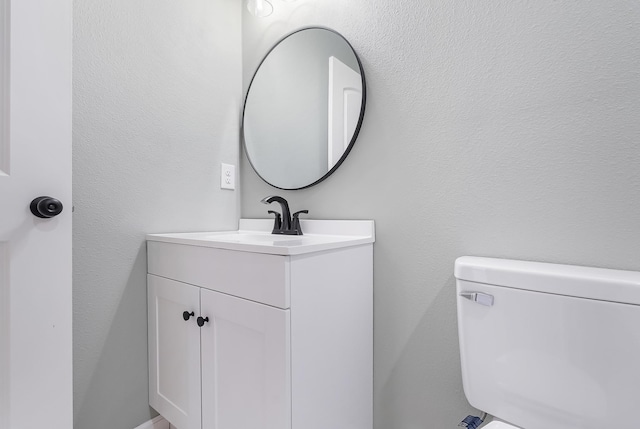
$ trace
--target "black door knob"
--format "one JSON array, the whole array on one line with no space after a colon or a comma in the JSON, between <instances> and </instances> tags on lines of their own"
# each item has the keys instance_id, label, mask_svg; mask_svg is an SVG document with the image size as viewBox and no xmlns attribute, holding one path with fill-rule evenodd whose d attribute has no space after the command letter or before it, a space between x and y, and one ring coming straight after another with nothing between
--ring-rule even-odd
<instances>
[{"instance_id":1,"label":"black door knob","mask_svg":"<svg viewBox=\"0 0 640 429\"><path fill-rule=\"evenodd\" d=\"M192 312L184 311L183 314L183 319L186 321L188 321L190 318L191 317L195 315L193 311Z\"/></svg>"},{"instance_id":2,"label":"black door knob","mask_svg":"<svg viewBox=\"0 0 640 429\"><path fill-rule=\"evenodd\" d=\"M31 202L30 207L31 212L37 217L42 218L51 218L56 216L60 214L63 210L63 204L58 200L54 198L46 196L42 196L37 198L36 198Z\"/></svg>"},{"instance_id":3,"label":"black door knob","mask_svg":"<svg viewBox=\"0 0 640 429\"><path fill-rule=\"evenodd\" d=\"M202 327L206 322L209 322L209 318L208 317L204 318L203 319L200 315L197 319L197 322L198 326Z\"/></svg>"}]
</instances>

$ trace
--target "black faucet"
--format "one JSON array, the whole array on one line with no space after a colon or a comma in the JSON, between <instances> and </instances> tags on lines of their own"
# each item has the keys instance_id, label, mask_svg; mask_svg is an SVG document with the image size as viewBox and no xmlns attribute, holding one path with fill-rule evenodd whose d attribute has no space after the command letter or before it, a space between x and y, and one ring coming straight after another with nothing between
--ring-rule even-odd
<instances>
[{"instance_id":1,"label":"black faucet","mask_svg":"<svg viewBox=\"0 0 640 429\"><path fill-rule=\"evenodd\" d=\"M283 197L277 196L267 196L261 200L262 203L269 204L275 202L279 203L282 209L282 215L279 213L271 210L267 212L275 216L274 225L272 232L272 234L296 235L303 235L303 234L300 224L299 215L303 213L307 214L309 210L303 210L296 212L291 216L288 202Z\"/></svg>"}]
</instances>

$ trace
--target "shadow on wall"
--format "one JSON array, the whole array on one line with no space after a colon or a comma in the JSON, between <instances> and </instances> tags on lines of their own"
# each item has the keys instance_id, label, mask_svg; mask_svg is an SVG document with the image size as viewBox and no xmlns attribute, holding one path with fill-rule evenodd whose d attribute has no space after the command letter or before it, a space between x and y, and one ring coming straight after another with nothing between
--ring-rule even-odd
<instances>
[{"instance_id":1,"label":"shadow on wall","mask_svg":"<svg viewBox=\"0 0 640 429\"><path fill-rule=\"evenodd\" d=\"M123 428L130 427L131 415L121 411L127 409L135 410L140 413L137 419L140 424L158 415L148 404L148 373L139 369L147 367L147 342L140 339L147 339L147 303L146 280L147 267L146 256L146 241L143 240L138 251L125 287L114 316L98 362L92 376L87 395L80 404L74 405L79 412L74 418L74 428L87 428L96 427L96 421L114 428Z\"/></svg>"},{"instance_id":2,"label":"shadow on wall","mask_svg":"<svg viewBox=\"0 0 640 429\"><path fill-rule=\"evenodd\" d=\"M451 401L451 392L455 389L458 395L463 397L458 341L455 279L452 275L440 289L435 298L425 310L422 318L415 328L389 377L379 389L381 393L374 405L375 413L375 427L384 428L394 428L394 422L403 421L408 424L407 428L454 428L467 414L475 412L472 408L461 409L459 401ZM435 350L431 347L451 349L456 350L455 355ZM442 419L434 422L434 417ZM441 395L437 392L448 392ZM382 381L377 377L376 382Z\"/></svg>"}]
</instances>

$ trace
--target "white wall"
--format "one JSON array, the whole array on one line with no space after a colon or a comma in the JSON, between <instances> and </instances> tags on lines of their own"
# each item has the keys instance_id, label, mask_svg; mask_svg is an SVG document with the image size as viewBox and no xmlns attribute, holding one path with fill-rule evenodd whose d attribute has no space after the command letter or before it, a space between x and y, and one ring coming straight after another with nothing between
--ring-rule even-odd
<instances>
[{"instance_id":1,"label":"white wall","mask_svg":"<svg viewBox=\"0 0 640 429\"><path fill-rule=\"evenodd\" d=\"M219 162L237 164L239 115L241 111L240 3L236 0L211 1L207 0L84 0L74 2L74 261L74 359L75 429L132 429L155 414L148 406L146 311L146 273L145 234L153 232L228 229L237 228L238 201L236 192L219 190Z\"/></svg>"},{"instance_id":2,"label":"white wall","mask_svg":"<svg viewBox=\"0 0 640 429\"><path fill-rule=\"evenodd\" d=\"M367 110L360 136L344 165L326 181L307 190L286 192L269 187L257 177L245 159L242 163L242 217L265 217L267 208L258 201L267 194L281 194L290 200L293 210L308 209L312 218L371 218L376 220L375 271L375 423L376 429L453 428L470 410L462 393L456 325L453 262L460 255L479 255L640 270L640 28L640 2L627 0L594 1L432 0L300 0L290 3L274 0L275 14L262 20L243 15L244 88L266 50L284 34L307 25L326 25L346 35L362 59L367 81Z\"/></svg>"}]
</instances>

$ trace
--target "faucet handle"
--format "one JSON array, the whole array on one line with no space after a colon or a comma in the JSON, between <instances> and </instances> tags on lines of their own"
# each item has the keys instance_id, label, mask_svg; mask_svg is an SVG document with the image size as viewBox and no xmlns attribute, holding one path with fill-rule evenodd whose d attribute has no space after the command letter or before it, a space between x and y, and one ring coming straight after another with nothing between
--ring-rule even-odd
<instances>
[{"instance_id":1,"label":"faucet handle","mask_svg":"<svg viewBox=\"0 0 640 429\"><path fill-rule=\"evenodd\" d=\"M282 227L282 223L281 214L275 211L271 210L268 211L269 214L273 214L275 216L274 223L273 233L277 232L275 231L280 231Z\"/></svg>"},{"instance_id":2,"label":"faucet handle","mask_svg":"<svg viewBox=\"0 0 640 429\"><path fill-rule=\"evenodd\" d=\"M302 211L295 212L292 216L292 231L293 229L295 235L303 235L303 234L300 223L299 215L302 214L307 214L310 212L307 210L300 210Z\"/></svg>"}]
</instances>

